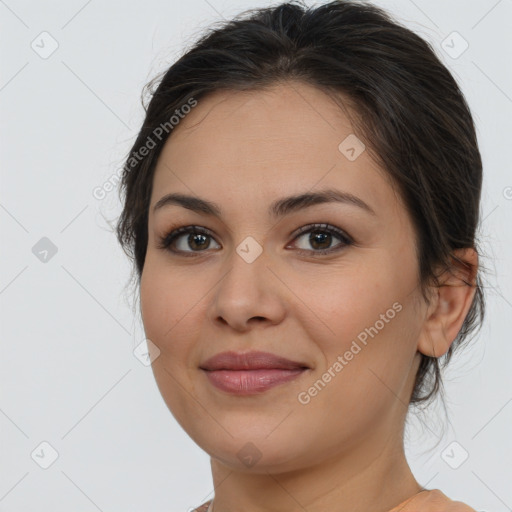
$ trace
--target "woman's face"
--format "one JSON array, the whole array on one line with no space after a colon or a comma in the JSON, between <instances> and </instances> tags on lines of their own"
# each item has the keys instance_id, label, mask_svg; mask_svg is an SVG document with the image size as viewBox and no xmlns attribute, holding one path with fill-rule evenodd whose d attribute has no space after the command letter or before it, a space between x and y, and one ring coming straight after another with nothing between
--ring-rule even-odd
<instances>
[{"instance_id":1,"label":"woman's face","mask_svg":"<svg viewBox=\"0 0 512 512\"><path fill-rule=\"evenodd\" d=\"M141 283L141 310L146 335L161 351L151 365L161 394L177 421L199 446L215 458L232 467L258 472L285 470L308 466L337 455L366 452L373 455L392 440L398 443L419 360L417 345L425 312L418 288L418 271L412 224L397 194L356 137L347 118L330 98L309 85L293 83L262 92L219 92L199 102L175 127L161 154L155 172L149 214L149 239ZM209 358L224 351L265 351L306 365L292 378L264 390L248 387L244 395L216 387L202 367ZM181 194L216 204L219 216L170 201L154 211L155 205L167 194ZM342 201L282 201L287 197L321 193L326 190L338 191ZM173 229L196 225L209 231L180 234L166 250L158 244ZM221 381L229 373L217 372ZM242 373L231 372L235 381Z\"/></svg>"}]
</instances>

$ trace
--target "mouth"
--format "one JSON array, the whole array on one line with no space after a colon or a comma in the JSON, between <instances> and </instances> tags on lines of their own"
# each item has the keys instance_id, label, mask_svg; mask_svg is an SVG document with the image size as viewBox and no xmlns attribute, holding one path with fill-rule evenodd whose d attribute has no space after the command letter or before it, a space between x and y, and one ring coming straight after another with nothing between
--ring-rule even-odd
<instances>
[{"instance_id":1,"label":"mouth","mask_svg":"<svg viewBox=\"0 0 512 512\"><path fill-rule=\"evenodd\" d=\"M295 379L310 369L305 363L291 360L270 353L253 351L245 353L225 352L218 354L201 365L200 369L204 371L209 382L218 389L231 394L244 395L258 394Z\"/></svg>"},{"instance_id":2,"label":"mouth","mask_svg":"<svg viewBox=\"0 0 512 512\"><path fill-rule=\"evenodd\" d=\"M231 351L219 353L201 364L200 368L207 371L230 370L234 371L251 370L290 370L305 369L309 368L305 363L291 360L268 352L255 351L240 353Z\"/></svg>"}]
</instances>

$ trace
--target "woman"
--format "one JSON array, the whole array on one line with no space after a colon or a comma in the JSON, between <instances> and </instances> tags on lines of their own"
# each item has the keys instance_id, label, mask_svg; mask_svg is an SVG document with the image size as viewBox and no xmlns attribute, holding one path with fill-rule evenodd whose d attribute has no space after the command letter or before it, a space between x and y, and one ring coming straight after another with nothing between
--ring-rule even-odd
<instances>
[{"instance_id":1,"label":"woman","mask_svg":"<svg viewBox=\"0 0 512 512\"><path fill-rule=\"evenodd\" d=\"M119 242L134 260L144 326L156 381L169 410L192 439L210 455L215 496L196 510L213 512L256 511L472 511L468 505L449 499L440 489L426 489L415 480L406 460L402 439L408 406L429 403L441 390L440 369L482 320L484 308L475 235L479 219L482 166L471 113L455 81L425 41L368 3L336 1L308 9L297 1L248 12L206 34L164 74L152 96L141 131L127 159L122 182L124 208L117 227Z\"/></svg>"}]
</instances>

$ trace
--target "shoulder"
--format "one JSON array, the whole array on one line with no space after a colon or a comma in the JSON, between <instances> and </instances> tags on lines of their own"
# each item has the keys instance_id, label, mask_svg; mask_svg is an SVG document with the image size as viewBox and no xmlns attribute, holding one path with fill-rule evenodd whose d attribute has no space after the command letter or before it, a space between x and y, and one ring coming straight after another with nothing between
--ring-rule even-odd
<instances>
[{"instance_id":1,"label":"shoulder","mask_svg":"<svg viewBox=\"0 0 512 512\"><path fill-rule=\"evenodd\" d=\"M407 500L391 510L390 512L477 512L468 505L462 502L452 500L438 489L434 489L419 494L411 499Z\"/></svg>"},{"instance_id":2,"label":"shoulder","mask_svg":"<svg viewBox=\"0 0 512 512\"><path fill-rule=\"evenodd\" d=\"M426 503L429 503L430 508L434 508L445 507L441 510L446 510L446 512L477 512L473 508L466 504L460 501L456 501L452 500L439 490L435 489L427 493Z\"/></svg>"},{"instance_id":3,"label":"shoulder","mask_svg":"<svg viewBox=\"0 0 512 512\"><path fill-rule=\"evenodd\" d=\"M191 512L207 512L209 506L212 500L209 500L198 507L192 510ZM464 510L463 512L465 512Z\"/></svg>"}]
</instances>

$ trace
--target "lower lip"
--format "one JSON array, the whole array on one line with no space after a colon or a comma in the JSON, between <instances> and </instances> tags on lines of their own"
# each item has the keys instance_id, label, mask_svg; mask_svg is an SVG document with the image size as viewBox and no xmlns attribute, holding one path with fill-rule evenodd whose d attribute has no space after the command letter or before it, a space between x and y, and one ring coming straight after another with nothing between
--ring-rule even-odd
<instances>
[{"instance_id":1,"label":"lower lip","mask_svg":"<svg viewBox=\"0 0 512 512\"><path fill-rule=\"evenodd\" d=\"M292 370L276 369L240 370L227 370L205 371L210 383L219 389L228 392L240 395L247 395L261 393L271 388L292 380L301 375L307 369L301 368Z\"/></svg>"}]
</instances>

